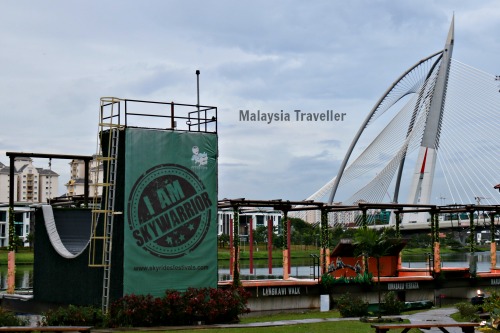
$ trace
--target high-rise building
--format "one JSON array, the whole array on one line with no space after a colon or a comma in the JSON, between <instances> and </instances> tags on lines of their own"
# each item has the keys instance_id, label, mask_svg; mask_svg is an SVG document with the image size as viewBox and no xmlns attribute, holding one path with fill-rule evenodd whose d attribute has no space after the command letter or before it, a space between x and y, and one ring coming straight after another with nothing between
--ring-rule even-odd
<instances>
[{"instance_id":1,"label":"high-rise building","mask_svg":"<svg viewBox=\"0 0 500 333\"><path fill-rule=\"evenodd\" d=\"M13 180L14 192L14 202L19 203L44 203L58 196L58 181L59 175L50 169L38 168L34 167L32 158L22 157L17 157L14 162L14 179L10 180L10 167L6 166L0 162L0 202L9 203L10 187Z\"/></svg>"},{"instance_id":2,"label":"high-rise building","mask_svg":"<svg viewBox=\"0 0 500 333\"><path fill-rule=\"evenodd\" d=\"M10 179L10 168L9 166L5 166L4 164L0 162L0 203L6 203L9 201ZM14 197L17 198L17 177L14 177L13 184L14 182Z\"/></svg>"},{"instance_id":3,"label":"high-rise building","mask_svg":"<svg viewBox=\"0 0 500 333\"><path fill-rule=\"evenodd\" d=\"M9 246L9 208L7 204L10 200L10 186L13 185L15 206L14 209L14 226L15 234L22 242L25 246L29 246L27 240L30 233L30 220L34 209L28 206L35 203L45 203L58 196L58 174L50 169L38 168L34 166L32 158L19 157L14 160L14 177L10 180L10 166L7 166L0 162L0 203L4 203L0 207L0 246Z\"/></svg>"},{"instance_id":4,"label":"high-rise building","mask_svg":"<svg viewBox=\"0 0 500 333\"><path fill-rule=\"evenodd\" d=\"M85 166L85 162L82 160L71 160L70 164L70 180L65 185L67 189L66 193L67 197L80 196L84 194ZM102 187L95 184L101 184L103 181L102 162L95 158L90 161L89 170L89 195L94 197L96 194L100 196L102 192Z\"/></svg>"}]
</instances>

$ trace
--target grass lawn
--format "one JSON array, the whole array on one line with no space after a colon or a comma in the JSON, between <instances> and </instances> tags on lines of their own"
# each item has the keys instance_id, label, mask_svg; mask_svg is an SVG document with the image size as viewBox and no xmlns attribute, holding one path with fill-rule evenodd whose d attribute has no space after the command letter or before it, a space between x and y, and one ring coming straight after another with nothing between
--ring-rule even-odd
<instances>
[{"instance_id":1,"label":"grass lawn","mask_svg":"<svg viewBox=\"0 0 500 333\"><path fill-rule=\"evenodd\" d=\"M311 333L324 332L347 333L375 333L375 329L371 328L371 323L362 322L356 318L345 318L345 320L302 324L295 324L279 326L259 327L251 327L219 328L203 327L182 329L182 333L199 333L201 328L204 332L211 333L291 333ZM251 316L242 318L240 324L247 324L265 322L308 319L337 318L341 318L338 311L333 310L327 312L313 311L301 312L279 313L262 316ZM414 310L405 312L402 315L410 315L428 310ZM467 321L461 319L458 313L451 316L458 321ZM422 333L419 329L412 329L407 333ZM388 331L390 333L401 333L402 329ZM481 327L481 333L495 333L492 331L485 331ZM404 320L404 322L409 322L409 320Z\"/></svg>"},{"instance_id":2,"label":"grass lawn","mask_svg":"<svg viewBox=\"0 0 500 333\"><path fill-rule=\"evenodd\" d=\"M15 259L16 265L31 264L33 264L34 260L34 253L32 249L26 248L21 248L23 249L19 249L19 251L15 253ZM4 264L7 265L8 255L8 250L5 248L1 248L0 251L0 264Z\"/></svg>"},{"instance_id":3,"label":"grass lawn","mask_svg":"<svg viewBox=\"0 0 500 333\"><path fill-rule=\"evenodd\" d=\"M375 332L370 323L366 323L359 321L356 317L344 320L326 322L286 325L280 326L258 327L212 328L203 327L203 332L212 333L274 333L315 333L319 332L352 333L373 333ZM264 322L320 318L340 318L339 313L335 311L326 312L312 311L303 313L282 313L257 317L246 317L241 320L241 324ZM200 328L190 328L181 330L187 333L200 332ZM412 329L408 333L420 333L420 330ZM390 333L399 333L403 330L394 330Z\"/></svg>"},{"instance_id":4,"label":"grass lawn","mask_svg":"<svg viewBox=\"0 0 500 333\"><path fill-rule=\"evenodd\" d=\"M204 329L203 332L216 333L233 333L290 333L307 333L328 332L332 332L339 333L337 332L354 333L374 333L374 329L370 327L370 324L357 321L340 321L336 322L328 322L305 324L300 324L280 326L262 327L227 328L213 328ZM200 332L199 329L182 330L187 333L194 332Z\"/></svg>"},{"instance_id":5,"label":"grass lawn","mask_svg":"<svg viewBox=\"0 0 500 333\"><path fill-rule=\"evenodd\" d=\"M341 318L340 313L337 311L319 312L321 311L307 311L305 312L299 312L281 313L271 314L263 316L242 316L240 323L245 324L250 323L265 322L274 321L291 320L295 320L315 318Z\"/></svg>"},{"instance_id":6,"label":"grass lawn","mask_svg":"<svg viewBox=\"0 0 500 333\"><path fill-rule=\"evenodd\" d=\"M319 255L319 249L312 246L292 245L292 250L291 252L292 258L301 258L305 260L309 260L311 254ZM33 249L25 248L20 248L16 254L16 264L33 264L34 260L34 254ZM259 251L256 251L257 247L254 248L253 257L255 259L268 259L268 252L264 243L258 246ZM420 249L403 249L403 256L407 254L411 255L428 253L430 249L426 248ZM229 260L230 258L229 248L218 248L218 260ZM281 249L274 249L272 252L273 259L278 261L282 260L283 250ZM240 249L240 258L243 260L249 260L249 251L248 246ZM6 248L0 248L0 264L7 262L7 256L8 252ZM440 253L448 253L457 252L456 250L442 248ZM484 249L478 248L478 252Z\"/></svg>"},{"instance_id":7,"label":"grass lawn","mask_svg":"<svg viewBox=\"0 0 500 333\"><path fill-rule=\"evenodd\" d=\"M312 254L319 255L320 249L313 246L292 245L291 250L291 254L293 258L308 258ZM256 259L268 258L268 252L266 248L266 244L262 244L254 247L253 258ZM425 254L429 252L431 248L404 248L402 253L408 255ZM218 247L218 260L230 260L230 253L228 248L222 248ZM447 253L468 252L468 248L453 249L442 247L440 250L442 254ZM245 259L249 259L249 248L247 244L245 247L240 247L240 258ZM283 254L283 249L273 249L272 253L273 259L281 259ZM477 246L477 251L489 251L489 247L481 247ZM258 247L259 251L256 251Z\"/></svg>"}]
</instances>

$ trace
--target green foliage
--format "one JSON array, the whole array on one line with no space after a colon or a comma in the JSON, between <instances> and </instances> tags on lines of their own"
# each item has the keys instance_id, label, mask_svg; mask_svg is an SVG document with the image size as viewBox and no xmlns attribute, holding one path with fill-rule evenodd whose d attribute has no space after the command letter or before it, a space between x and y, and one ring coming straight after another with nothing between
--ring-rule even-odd
<instances>
[{"instance_id":1,"label":"green foliage","mask_svg":"<svg viewBox=\"0 0 500 333\"><path fill-rule=\"evenodd\" d=\"M256 243L263 243L267 241L267 227L262 225L258 225L253 233L253 238Z\"/></svg>"},{"instance_id":2,"label":"green foliage","mask_svg":"<svg viewBox=\"0 0 500 333\"><path fill-rule=\"evenodd\" d=\"M34 234L35 233L31 232L27 235L26 240L26 242L30 244L29 245L30 250L32 250L34 243Z\"/></svg>"},{"instance_id":3,"label":"green foliage","mask_svg":"<svg viewBox=\"0 0 500 333\"><path fill-rule=\"evenodd\" d=\"M19 235L14 235L13 238L13 244L12 246L15 252L18 252L19 249L24 247L24 243L23 239L18 236Z\"/></svg>"},{"instance_id":4,"label":"green foliage","mask_svg":"<svg viewBox=\"0 0 500 333\"><path fill-rule=\"evenodd\" d=\"M355 232L354 239L354 245L356 245L356 255L362 255L370 257L379 258L386 255L394 245L398 243L393 239L389 238L389 233L388 229L384 229L380 232L374 229L368 228L360 228Z\"/></svg>"},{"instance_id":5,"label":"green foliage","mask_svg":"<svg viewBox=\"0 0 500 333\"><path fill-rule=\"evenodd\" d=\"M376 259L376 263L378 294L378 299L379 309L381 308L380 268L380 258L388 254L390 250L400 243L400 239L390 238L389 229L384 229L379 232L373 229L365 228L360 228L356 231L354 244L356 247L355 254L362 255L364 259L366 270L369 271L368 262L368 257L373 257ZM378 317L380 318L381 314L379 310Z\"/></svg>"},{"instance_id":6,"label":"green foliage","mask_svg":"<svg viewBox=\"0 0 500 333\"><path fill-rule=\"evenodd\" d=\"M16 220L15 219L14 209L15 208L11 207L9 209L9 225L8 223L9 229L9 240L8 251L17 251L17 249L15 245L15 236L16 236L14 223L10 223Z\"/></svg>"},{"instance_id":7,"label":"green foliage","mask_svg":"<svg viewBox=\"0 0 500 333\"><path fill-rule=\"evenodd\" d=\"M0 326L25 326L28 324L27 320L24 320L18 317L13 313L3 308L0 308Z\"/></svg>"},{"instance_id":8,"label":"green foliage","mask_svg":"<svg viewBox=\"0 0 500 333\"><path fill-rule=\"evenodd\" d=\"M311 230L314 230L314 227L309 223L299 218L289 218L290 222L291 220L291 225L294 230L299 232L300 233L307 232Z\"/></svg>"},{"instance_id":9,"label":"green foliage","mask_svg":"<svg viewBox=\"0 0 500 333\"><path fill-rule=\"evenodd\" d=\"M343 229L343 228L339 226L330 230L329 234L330 238L330 244L333 248L334 247L339 243L341 239L352 239L354 238L354 234L356 229L352 228L347 229Z\"/></svg>"},{"instance_id":10,"label":"green foliage","mask_svg":"<svg viewBox=\"0 0 500 333\"><path fill-rule=\"evenodd\" d=\"M473 305L469 302L460 302L455 305L459 312L461 317L466 320L469 321L475 321L475 322L479 321L479 319L478 312L479 308L477 305Z\"/></svg>"},{"instance_id":11,"label":"green foliage","mask_svg":"<svg viewBox=\"0 0 500 333\"><path fill-rule=\"evenodd\" d=\"M281 249L283 246L283 242L284 240L282 235L273 235L273 241L272 239L273 246L274 248Z\"/></svg>"},{"instance_id":12,"label":"green foliage","mask_svg":"<svg viewBox=\"0 0 500 333\"><path fill-rule=\"evenodd\" d=\"M404 308L404 303L399 300L396 293L393 291L389 291L389 292L385 294L383 302L381 306L382 311L387 315L400 315Z\"/></svg>"},{"instance_id":13,"label":"green foliage","mask_svg":"<svg viewBox=\"0 0 500 333\"><path fill-rule=\"evenodd\" d=\"M126 295L111 304L109 314L109 323L110 327L131 327L136 326L140 327L153 326L159 326L162 322L161 314L163 306L163 301L159 298L155 298L150 295L138 295L132 294L130 295Z\"/></svg>"},{"instance_id":14,"label":"green foliage","mask_svg":"<svg viewBox=\"0 0 500 333\"><path fill-rule=\"evenodd\" d=\"M408 242L407 245L408 248L427 248L431 246L432 244L432 237L428 234L416 234L411 237Z\"/></svg>"},{"instance_id":15,"label":"green foliage","mask_svg":"<svg viewBox=\"0 0 500 333\"><path fill-rule=\"evenodd\" d=\"M362 300L360 297L352 295L347 292L340 297L336 301L339 312L342 317L360 317L364 316L368 314L368 303Z\"/></svg>"},{"instance_id":16,"label":"green foliage","mask_svg":"<svg viewBox=\"0 0 500 333\"><path fill-rule=\"evenodd\" d=\"M492 289L490 290L486 290L489 295L489 296L485 298L483 303L481 306L485 312L488 312L492 314L496 314L498 316L500 313L500 291L496 289Z\"/></svg>"},{"instance_id":17,"label":"green foliage","mask_svg":"<svg viewBox=\"0 0 500 333\"><path fill-rule=\"evenodd\" d=\"M321 280L321 287L323 291L329 293L333 291L335 285L339 285L346 284L366 286L371 286L373 283L372 279L373 275L368 272L364 272L366 273L356 275L355 277L339 277L337 278L330 274L326 273L322 275Z\"/></svg>"},{"instance_id":18,"label":"green foliage","mask_svg":"<svg viewBox=\"0 0 500 333\"><path fill-rule=\"evenodd\" d=\"M224 248L227 246L225 245L229 245L230 237L228 234L222 233L224 234L219 235L218 238L219 247Z\"/></svg>"},{"instance_id":19,"label":"green foliage","mask_svg":"<svg viewBox=\"0 0 500 333\"><path fill-rule=\"evenodd\" d=\"M444 236L446 237L440 242L445 246L449 246L448 247L457 249L463 247L463 244L455 237L455 233L451 232L453 233L448 233Z\"/></svg>"},{"instance_id":20,"label":"green foliage","mask_svg":"<svg viewBox=\"0 0 500 333\"><path fill-rule=\"evenodd\" d=\"M96 308L70 305L66 307L60 307L43 313L42 326L82 326L105 327L140 327L186 325L194 324L200 321L209 324L234 322L238 320L238 316L249 311L247 304L250 294L242 288L228 288L224 289L210 288L190 288L184 292L168 290L163 297L154 297L150 295L127 295L111 303L108 316L103 316L102 311ZM10 320L16 317L0 308L0 326L17 326L22 325Z\"/></svg>"},{"instance_id":21,"label":"green foliage","mask_svg":"<svg viewBox=\"0 0 500 333\"><path fill-rule=\"evenodd\" d=\"M290 218L292 231L291 234L291 240L292 244L297 244L304 245L307 249L307 246L316 245L316 242L319 238L319 227L316 225L308 223L303 220L299 218Z\"/></svg>"},{"instance_id":22,"label":"green foliage","mask_svg":"<svg viewBox=\"0 0 500 333\"><path fill-rule=\"evenodd\" d=\"M43 313L42 326L82 326L105 327L105 320L100 308L89 306L82 306L68 305L70 306L48 310L47 312Z\"/></svg>"},{"instance_id":23,"label":"green foliage","mask_svg":"<svg viewBox=\"0 0 500 333\"><path fill-rule=\"evenodd\" d=\"M183 293L176 291L167 291L163 297L154 297L150 295L127 295L112 303L110 307L108 323L110 327L144 327L174 325L188 325L203 322L209 324L234 322L238 320L238 316L249 311L246 305L250 294L242 288L229 288L225 289L207 288L190 288Z\"/></svg>"}]
</instances>

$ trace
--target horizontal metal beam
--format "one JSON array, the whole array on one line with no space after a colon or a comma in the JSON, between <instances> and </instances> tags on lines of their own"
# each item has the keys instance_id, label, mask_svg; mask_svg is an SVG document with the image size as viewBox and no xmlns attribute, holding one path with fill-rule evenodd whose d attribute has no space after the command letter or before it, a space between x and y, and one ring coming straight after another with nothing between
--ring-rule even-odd
<instances>
[{"instance_id":1,"label":"horizontal metal beam","mask_svg":"<svg viewBox=\"0 0 500 333\"><path fill-rule=\"evenodd\" d=\"M56 154L36 153L14 152L6 152L6 156L11 157L25 157L44 158L65 159L85 160L89 160L89 161L93 159L93 156L83 155L74 155Z\"/></svg>"},{"instance_id":2,"label":"horizontal metal beam","mask_svg":"<svg viewBox=\"0 0 500 333\"><path fill-rule=\"evenodd\" d=\"M88 207L89 187L89 167L90 161L94 159L94 156L82 155L74 155L56 154L36 153L14 152L6 152L6 155L10 158L10 163L9 178L10 184L14 184L14 162L16 157L45 158L81 160L85 161L84 166L85 173L84 180L84 203L85 207ZM10 186L9 191L9 206L10 208L14 207L14 186ZM11 223L12 221L8 222Z\"/></svg>"}]
</instances>

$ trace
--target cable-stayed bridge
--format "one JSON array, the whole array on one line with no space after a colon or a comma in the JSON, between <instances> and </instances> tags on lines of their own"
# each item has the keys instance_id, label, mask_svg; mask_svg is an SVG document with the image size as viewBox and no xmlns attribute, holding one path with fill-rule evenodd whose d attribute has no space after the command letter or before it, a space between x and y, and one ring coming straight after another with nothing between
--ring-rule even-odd
<instances>
[{"instance_id":1,"label":"cable-stayed bridge","mask_svg":"<svg viewBox=\"0 0 500 333\"><path fill-rule=\"evenodd\" d=\"M444 48L415 64L399 77L375 104L355 136L335 177L307 199L343 205L354 205L358 203L393 203L446 205L457 204L500 205L500 193L495 187L500 181L500 81L498 76L486 73L452 58L454 39L454 22L452 21ZM427 222L428 214L419 213L417 217L411 216L412 222ZM410 216L405 215L406 223Z\"/></svg>"}]
</instances>

